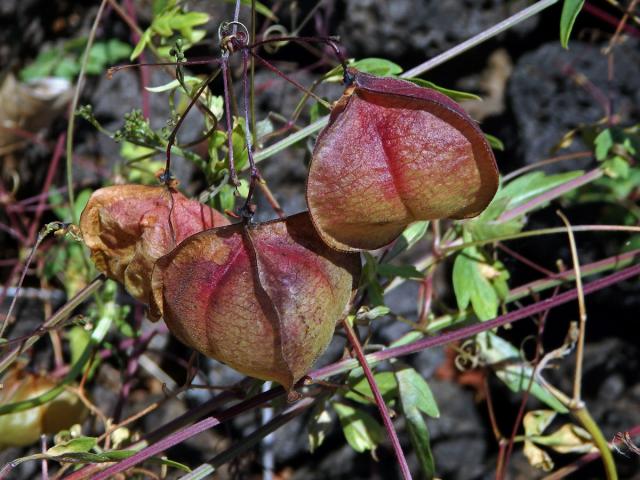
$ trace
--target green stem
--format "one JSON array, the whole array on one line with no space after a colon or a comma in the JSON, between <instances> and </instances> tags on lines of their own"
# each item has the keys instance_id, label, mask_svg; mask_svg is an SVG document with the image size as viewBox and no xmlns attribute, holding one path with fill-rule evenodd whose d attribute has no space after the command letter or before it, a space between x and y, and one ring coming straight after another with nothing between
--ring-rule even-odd
<instances>
[{"instance_id":1,"label":"green stem","mask_svg":"<svg viewBox=\"0 0 640 480\"><path fill-rule=\"evenodd\" d=\"M66 148L66 160L68 199L73 223L77 224L78 220L75 208L75 194L73 184L73 145L75 122L75 114L83 84L89 59L89 54L96 36L97 28L108 0L102 0L95 19L89 34L84 52L75 90L69 113L67 129Z\"/></svg>"},{"instance_id":2,"label":"green stem","mask_svg":"<svg viewBox=\"0 0 640 480\"><path fill-rule=\"evenodd\" d=\"M584 403L580 403L577 407L571 407L572 414L580 423L591 436L597 449L598 449L602 457L605 472L607 480L617 480L618 478L615 462L608 443L597 424L591 416Z\"/></svg>"},{"instance_id":3,"label":"green stem","mask_svg":"<svg viewBox=\"0 0 640 480\"><path fill-rule=\"evenodd\" d=\"M567 227L553 227L549 228L527 231L509 235L502 235L486 239L472 241L443 247L440 253L448 254L465 249L470 247L484 245L490 243L539 236L566 233ZM640 233L640 227L634 226L612 225L579 225L570 227L572 232L595 232L604 231L627 232Z\"/></svg>"},{"instance_id":4,"label":"green stem","mask_svg":"<svg viewBox=\"0 0 640 480\"><path fill-rule=\"evenodd\" d=\"M53 400L64 391L65 386L73 382L76 378L82 374L93 353L94 348L102 342L108 331L112 322L112 316L103 314L99 320L91 335L90 340L80 357L72 367L69 372L56 387L38 396L21 401L0 406L0 415L10 414L30 409L47 403Z\"/></svg>"},{"instance_id":5,"label":"green stem","mask_svg":"<svg viewBox=\"0 0 640 480\"><path fill-rule=\"evenodd\" d=\"M18 356L32 346L44 333L57 326L69 317L75 308L83 302L99 289L105 281L105 277L100 275L73 297L49 319L45 321L38 331L5 355L0 361L0 373L6 370Z\"/></svg>"}]
</instances>

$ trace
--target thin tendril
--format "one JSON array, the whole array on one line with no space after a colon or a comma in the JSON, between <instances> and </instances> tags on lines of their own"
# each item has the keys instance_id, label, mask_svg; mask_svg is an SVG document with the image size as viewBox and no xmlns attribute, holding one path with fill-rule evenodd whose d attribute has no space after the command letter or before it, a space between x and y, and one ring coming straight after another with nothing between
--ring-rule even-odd
<instances>
[{"instance_id":1,"label":"thin tendril","mask_svg":"<svg viewBox=\"0 0 640 480\"><path fill-rule=\"evenodd\" d=\"M250 180L249 189L245 203L242 209L243 214L250 218L253 214L250 203L254 193L256 182L260 181L260 175L257 169L253 156L253 148L250 128L249 103L249 82L248 73L249 51L245 49L242 50L243 70L243 102L245 121L245 138L248 154L248 158L250 169Z\"/></svg>"},{"instance_id":2,"label":"thin tendril","mask_svg":"<svg viewBox=\"0 0 640 480\"><path fill-rule=\"evenodd\" d=\"M252 51L248 50L252 56L260 62L260 63L279 76L313 98L324 106L330 109L330 103L320 97L316 94L307 89L297 81L287 76L268 61L262 58Z\"/></svg>"},{"instance_id":3,"label":"thin tendril","mask_svg":"<svg viewBox=\"0 0 640 480\"><path fill-rule=\"evenodd\" d=\"M228 158L230 178L232 184L237 187L239 183L235 167L233 151L232 131L233 127L230 106L229 86L230 80L229 76L228 59L229 57L228 52L224 51L222 57L221 62L221 66L223 78L225 112L225 114L228 148Z\"/></svg>"},{"instance_id":4,"label":"thin tendril","mask_svg":"<svg viewBox=\"0 0 640 480\"><path fill-rule=\"evenodd\" d=\"M166 184L171 181L171 150L175 143L175 141L178 131L185 119L187 114L207 87L212 80L220 73L216 70L205 80L194 96L190 101L187 107L178 120L168 139L166 151L166 156L165 171L163 176L163 180ZM211 114L215 118L212 112Z\"/></svg>"}]
</instances>

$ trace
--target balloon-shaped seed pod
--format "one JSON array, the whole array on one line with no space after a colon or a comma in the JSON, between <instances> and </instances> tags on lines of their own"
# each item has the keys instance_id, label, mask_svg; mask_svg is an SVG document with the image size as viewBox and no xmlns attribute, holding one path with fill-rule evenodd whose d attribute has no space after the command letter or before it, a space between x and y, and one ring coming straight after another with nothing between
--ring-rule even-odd
<instances>
[{"instance_id":1,"label":"balloon-shaped seed pod","mask_svg":"<svg viewBox=\"0 0 640 480\"><path fill-rule=\"evenodd\" d=\"M198 232L214 227L228 225L229 221L220 213L208 206L187 198L176 190L165 186L119 185L99 189L92 194L80 218L80 226L84 241L91 252L91 256L97 268L109 277L122 283L131 296L149 305L151 273L156 260L170 251L186 238ZM150 315L157 318L157 314L151 310Z\"/></svg>"},{"instance_id":2,"label":"balloon-shaped seed pod","mask_svg":"<svg viewBox=\"0 0 640 480\"><path fill-rule=\"evenodd\" d=\"M24 447L38 442L43 434L53 435L62 430L71 428L74 424L83 422L87 415L87 410L81 399L69 390L64 390L55 398L41 405L36 404L33 408L0 415L0 451L9 447ZM17 366L0 378L0 407L35 398L48 392L60 384L52 376L27 373Z\"/></svg>"},{"instance_id":3,"label":"balloon-shaped seed pod","mask_svg":"<svg viewBox=\"0 0 640 480\"><path fill-rule=\"evenodd\" d=\"M205 231L190 237L156 263L152 276L153 301L173 334L182 342L209 357L225 363L242 373L257 378L276 381L289 390L305 375L330 342L337 322L348 313L358 281L360 270L360 255L333 250L320 240L306 212L283 219L255 225L237 224Z\"/></svg>"},{"instance_id":4,"label":"balloon-shaped seed pod","mask_svg":"<svg viewBox=\"0 0 640 480\"><path fill-rule=\"evenodd\" d=\"M322 239L334 248L341 250L377 249L393 241L409 223L418 220L452 218L457 219L476 216L489 204L498 187L498 171L492 150L478 126L455 102L440 93L400 79L374 76L349 69L348 76L354 80L333 108L328 125L320 134L314 150L307 183L307 201L311 217Z\"/></svg>"}]
</instances>

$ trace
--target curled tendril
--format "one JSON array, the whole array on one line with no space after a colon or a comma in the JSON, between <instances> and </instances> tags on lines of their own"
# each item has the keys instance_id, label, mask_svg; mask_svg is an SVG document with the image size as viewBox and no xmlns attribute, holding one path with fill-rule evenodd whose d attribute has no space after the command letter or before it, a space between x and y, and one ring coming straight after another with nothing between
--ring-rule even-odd
<instances>
[{"instance_id":1,"label":"curled tendril","mask_svg":"<svg viewBox=\"0 0 640 480\"><path fill-rule=\"evenodd\" d=\"M266 29L262 35L262 42L267 42L274 33L276 37L287 37L291 35L287 28L279 24L274 25ZM290 41L275 41L271 43L266 43L262 46L267 53L272 54L276 53L280 48L288 44Z\"/></svg>"},{"instance_id":2,"label":"curled tendril","mask_svg":"<svg viewBox=\"0 0 640 480\"><path fill-rule=\"evenodd\" d=\"M532 342L534 343L534 359L535 357L535 351L537 348L537 335L529 335L523 339L520 345L519 350L519 355L523 362L529 365L535 360L527 358L527 356L525 348L527 343Z\"/></svg>"},{"instance_id":3,"label":"curled tendril","mask_svg":"<svg viewBox=\"0 0 640 480\"><path fill-rule=\"evenodd\" d=\"M236 21L222 22L218 29L218 38L220 47L224 56L236 51L241 48L245 47L249 44L250 36L247 27L240 22Z\"/></svg>"},{"instance_id":4,"label":"curled tendril","mask_svg":"<svg viewBox=\"0 0 640 480\"><path fill-rule=\"evenodd\" d=\"M463 372L468 370L472 370L476 368L480 365L480 356L479 358L480 346L476 340L472 339L466 341L460 346L458 355L454 358L454 363L457 369Z\"/></svg>"}]
</instances>

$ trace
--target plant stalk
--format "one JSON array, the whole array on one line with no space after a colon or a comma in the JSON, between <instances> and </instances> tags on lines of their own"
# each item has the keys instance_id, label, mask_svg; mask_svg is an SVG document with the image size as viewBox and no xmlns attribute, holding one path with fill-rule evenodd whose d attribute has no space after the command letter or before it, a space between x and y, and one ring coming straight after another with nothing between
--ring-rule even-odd
<instances>
[{"instance_id":1,"label":"plant stalk","mask_svg":"<svg viewBox=\"0 0 640 480\"><path fill-rule=\"evenodd\" d=\"M385 402L381 394L363 351L359 340L348 318L343 321L343 325L349 341L363 370L371 389L388 435L393 447L402 475L405 480L411 480L411 474L396 432L391 419Z\"/></svg>"}]
</instances>

